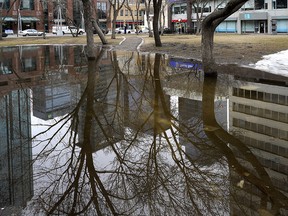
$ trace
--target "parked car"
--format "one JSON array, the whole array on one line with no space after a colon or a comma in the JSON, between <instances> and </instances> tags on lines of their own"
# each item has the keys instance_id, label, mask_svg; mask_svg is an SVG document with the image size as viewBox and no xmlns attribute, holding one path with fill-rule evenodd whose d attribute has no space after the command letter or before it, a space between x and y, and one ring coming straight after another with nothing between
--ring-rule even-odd
<instances>
[{"instance_id":1,"label":"parked car","mask_svg":"<svg viewBox=\"0 0 288 216\"><path fill-rule=\"evenodd\" d=\"M52 28L52 32L53 34L57 34L57 33L59 30L62 31L63 34L72 34L70 33L76 34L77 32L77 27L75 26L53 26ZM85 30L81 28L78 29L78 34L81 35L85 33Z\"/></svg>"},{"instance_id":2,"label":"parked car","mask_svg":"<svg viewBox=\"0 0 288 216\"><path fill-rule=\"evenodd\" d=\"M172 29L166 28L164 28L163 31L164 34L170 34L174 33ZM161 30L159 30L159 34L161 34Z\"/></svg>"},{"instance_id":3,"label":"parked car","mask_svg":"<svg viewBox=\"0 0 288 216\"><path fill-rule=\"evenodd\" d=\"M42 36L43 34L43 32L39 31L38 31L35 29L25 29L27 30L23 30L19 32L20 35L25 36Z\"/></svg>"},{"instance_id":4,"label":"parked car","mask_svg":"<svg viewBox=\"0 0 288 216\"><path fill-rule=\"evenodd\" d=\"M7 37L9 35L7 33L3 32L2 33L2 37Z\"/></svg>"},{"instance_id":5,"label":"parked car","mask_svg":"<svg viewBox=\"0 0 288 216\"><path fill-rule=\"evenodd\" d=\"M110 31L108 29L102 28L101 29L104 34L106 34ZM93 34L97 34L96 29L93 29Z\"/></svg>"},{"instance_id":6,"label":"parked car","mask_svg":"<svg viewBox=\"0 0 288 216\"><path fill-rule=\"evenodd\" d=\"M139 32L140 33L149 33L149 28L147 27L140 27ZM154 31L152 30L151 30L152 32Z\"/></svg>"},{"instance_id":7,"label":"parked car","mask_svg":"<svg viewBox=\"0 0 288 216\"><path fill-rule=\"evenodd\" d=\"M119 27L115 29L115 32L118 34L122 34L120 33L125 34L125 28L123 27ZM129 33L134 33L136 32L132 29L128 28L126 29L126 33L131 34Z\"/></svg>"},{"instance_id":8,"label":"parked car","mask_svg":"<svg viewBox=\"0 0 288 216\"><path fill-rule=\"evenodd\" d=\"M5 33L8 35L13 35L14 33L15 32L11 29L5 29Z\"/></svg>"}]
</instances>

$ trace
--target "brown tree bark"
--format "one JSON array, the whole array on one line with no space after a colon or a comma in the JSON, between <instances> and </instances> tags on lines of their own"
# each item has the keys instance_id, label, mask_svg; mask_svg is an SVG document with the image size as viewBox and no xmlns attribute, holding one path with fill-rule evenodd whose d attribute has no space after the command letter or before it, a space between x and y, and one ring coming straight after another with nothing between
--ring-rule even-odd
<instances>
[{"instance_id":1,"label":"brown tree bark","mask_svg":"<svg viewBox=\"0 0 288 216\"><path fill-rule=\"evenodd\" d=\"M154 15L153 20L153 29L155 45L157 47L162 47L162 43L160 38L159 29L159 24L158 26L160 13L161 8L162 0L153 0Z\"/></svg>"},{"instance_id":2,"label":"brown tree bark","mask_svg":"<svg viewBox=\"0 0 288 216\"><path fill-rule=\"evenodd\" d=\"M193 33L192 22L192 0L187 0L187 32L188 34L192 34Z\"/></svg>"},{"instance_id":3,"label":"brown tree bark","mask_svg":"<svg viewBox=\"0 0 288 216\"><path fill-rule=\"evenodd\" d=\"M92 14L92 8L93 8L92 4L90 0L82 0L83 4L84 16L84 21L86 32L87 50L87 54L88 60L91 59L95 60L94 44L93 29L93 25L91 21L93 17Z\"/></svg>"},{"instance_id":4,"label":"brown tree bark","mask_svg":"<svg viewBox=\"0 0 288 216\"><path fill-rule=\"evenodd\" d=\"M217 26L228 17L242 7L247 1L248 0L232 0L228 2L228 4L221 10L216 10L209 15L203 20L202 27L202 40L201 44L202 52L202 61L203 65L204 73L207 74L215 73L214 69L215 62L213 56L214 36L214 32Z\"/></svg>"}]
</instances>

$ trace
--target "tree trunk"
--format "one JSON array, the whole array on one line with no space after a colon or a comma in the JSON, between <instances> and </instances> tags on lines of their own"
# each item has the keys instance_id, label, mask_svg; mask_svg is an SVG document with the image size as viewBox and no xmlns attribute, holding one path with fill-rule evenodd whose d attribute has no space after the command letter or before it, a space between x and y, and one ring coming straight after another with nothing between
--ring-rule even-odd
<instances>
[{"instance_id":1,"label":"tree trunk","mask_svg":"<svg viewBox=\"0 0 288 216\"><path fill-rule=\"evenodd\" d=\"M163 0L153 0L154 15L153 20L153 29L155 44L156 47L162 47L162 45L159 33L159 28L158 24L159 20L160 12L162 1Z\"/></svg>"},{"instance_id":2,"label":"tree trunk","mask_svg":"<svg viewBox=\"0 0 288 216\"><path fill-rule=\"evenodd\" d=\"M205 74L211 73L211 75L214 71L214 68L213 70L215 63L213 54L214 42L214 28L209 28L209 26L205 26L208 24L203 21L202 26L203 26L202 33L201 47L202 49L202 61L203 67Z\"/></svg>"},{"instance_id":3,"label":"tree trunk","mask_svg":"<svg viewBox=\"0 0 288 216\"><path fill-rule=\"evenodd\" d=\"M116 39L116 35L114 34L116 34L115 30L116 26L116 21L117 15L114 9L113 15L114 13L112 23L112 30L111 39Z\"/></svg>"},{"instance_id":4,"label":"tree trunk","mask_svg":"<svg viewBox=\"0 0 288 216\"><path fill-rule=\"evenodd\" d=\"M94 51L94 43L93 30L93 26L91 20L93 18L92 13L92 6L91 1L87 0L82 0L83 4L84 14L84 21L86 32L87 50L87 54L88 60L91 59L95 60L96 55Z\"/></svg>"},{"instance_id":5,"label":"tree trunk","mask_svg":"<svg viewBox=\"0 0 288 216\"><path fill-rule=\"evenodd\" d=\"M193 33L192 20L192 4L191 0L187 0L187 32L188 34L192 34Z\"/></svg>"},{"instance_id":6,"label":"tree trunk","mask_svg":"<svg viewBox=\"0 0 288 216\"><path fill-rule=\"evenodd\" d=\"M101 29L97 23L98 22L93 21L92 24L93 22L93 27L95 28L96 32L98 35L103 45L109 44L108 43L108 41L106 39L104 34Z\"/></svg>"},{"instance_id":7,"label":"tree trunk","mask_svg":"<svg viewBox=\"0 0 288 216\"><path fill-rule=\"evenodd\" d=\"M232 0L227 3L227 5L221 10L216 10L209 15L203 20L202 25L202 39L201 43L202 53L202 62L205 75L214 74L215 74L215 70L213 69L215 65L215 62L213 57L214 37L214 32L217 26L222 22L228 17L242 7L247 1L248 0Z\"/></svg>"}]
</instances>

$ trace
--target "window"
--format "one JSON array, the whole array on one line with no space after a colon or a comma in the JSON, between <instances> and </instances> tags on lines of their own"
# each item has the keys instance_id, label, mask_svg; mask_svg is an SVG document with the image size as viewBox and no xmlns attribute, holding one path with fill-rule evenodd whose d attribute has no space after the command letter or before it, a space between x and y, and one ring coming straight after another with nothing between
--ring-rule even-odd
<instances>
[{"instance_id":1,"label":"window","mask_svg":"<svg viewBox=\"0 0 288 216\"><path fill-rule=\"evenodd\" d=\"M287 8L287 0L276 0L276 8L279 9Z\"/></svg>"},{"instance_id":2,"label":"window","mask_svg":"<svg viewBox=\"0 0 288 216\"><path fill-rule=\"evenodd\" d=\"M120 11L120 16L123 16L124 14L124 12L122 8Z\"/></svg>"},{"instance_id":3,"label":"window","mask_svg":"<svg viewBox=\"0 0 288 216\"><path fill-rule=\"evenodd\" d=\"M3 7L3 9L9 9L10 7L10 0L4 0Z\"/></svg>"},{"instance_id":4,"label":"window","mask_svg":"<svg viewBox=\"0 0 288 216\"><path fill-rule=\"evenodd\" d=\"M34 0L22 0L21 3L20 9L21 8L23 10L34 10Z\"/></svg>"},{"instance_id":5,"label":"window","mask_svg":"<svg viewBox=\"0 0 288 216\"><path fill-rule=\"evenodd\" d=\"M107 3L105 2L97 2L97 6L98 16L99 19L106 19L107 17ZM121 14L121 11L120 12Z\"/></svg>"},{"instance_id":6,"label":"window","mask_svg":"<svg viewBox=\"0 0 288 216\"><path fill-rule=\"evenodd\" d=\"M264 9L265 7L264 0L255 0L255 8L256 10L260 9Z\"/></svg>"},{"instance_id":7,"label":"window","mask_svg":"<svg viewBox=\"0 0 288 216\"><path fill-rule=\"evenodd\" d=\"M174 14L186 14L187 12L187 10L186 3L182 4L178 4L173 6L173 10L172 10Z\"/></svg>"},{"instance_id":8,"label":"window","mask_svg":"<svg viewBox=\"0 0 288 216\"><path fill-rule=\"evenodd\" d=\"M37 68L36 59L35 57L30 57L32 58L28 58L22 59L22 70L23 72L36 71Z\"/></svg>"},{"instance_id":9,"label":"window","mask_svg":"<svg viewBox=\"0 0 288 216\"><path fill-rule=\"evenodd\" d=\"M128 16L128 10L125 10L125 16Z\"/></svg>"}]
</instances>

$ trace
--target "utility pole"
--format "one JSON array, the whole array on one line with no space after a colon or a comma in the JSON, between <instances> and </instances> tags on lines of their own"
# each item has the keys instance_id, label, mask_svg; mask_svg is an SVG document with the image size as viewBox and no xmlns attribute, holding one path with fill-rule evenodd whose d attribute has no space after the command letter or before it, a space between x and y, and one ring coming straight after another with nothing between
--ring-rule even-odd
<instances>
[{"instance_id":1,"label":"utility pole","mask_svg":"<svg viewBox=\"0 0 288 216\"><path fill-rule=\"evenodd\" d=\"M2 13L4 2L4 0L0 0L0 40L3 40L2 36L3 28L3 20Z\"/></svg>"},{"instance_id":2,"label":"utility pole","mask_svg":"<svg viewBox=\"0 0 288 216\"><path fill-rule=\"evenodd\" d=\"M45 26L45 10L44 12L45 9L43 0L40 0L40 3L42 7L43 19L43 39L47 38L46 37Z\"/></svg>"}]
</instances>

